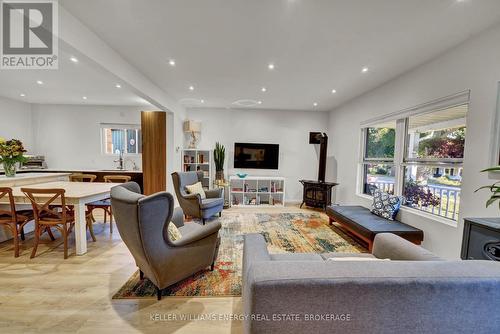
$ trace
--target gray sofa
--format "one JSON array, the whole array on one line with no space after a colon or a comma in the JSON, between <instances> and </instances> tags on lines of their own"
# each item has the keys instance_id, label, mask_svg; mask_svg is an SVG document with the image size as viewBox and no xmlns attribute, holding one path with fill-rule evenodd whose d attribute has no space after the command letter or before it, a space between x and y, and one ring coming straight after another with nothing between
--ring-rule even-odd
<instances>
[{"instance_id":1,"label":"gray sofa","mask_svg":"<svg viewBox=\"0 0 500 334\"><path fill-rule=\"evenodd\" d=\"M269 254L264 238L258 234L245 235L243 263L243 306L245 315L244 328L245 333L403 333L492 333L500 331L500 263L489 261L446 261L423 249L393 234L382 233L375 236L372 254L360 254L356 256L388 259L392 261L325 261L329 258L352 256L354 254Z\"/></svg>"},{"instance_id":2,"label":"gray sofa","mask_svg":"<svg viewBox=\"0 0 500 334\"><path fill-rule=\"evenodd\" d=\"M202 219L204 225L207 219L217 214L220 216L224 205L223 192L222 188L219 189L205 190L206 199L202 199L198 194L188 194L185 186L194 184L203 180L203 172L173 172L172 177L175 191L180 205L186 215Z\"/></svg>"},{"instance_id":3,"label":"gray sofa","mask_svg":"<svg viewBox=\"0 0 500 334\"><path fill-rule=\"evenodd\" d=\"M174 209L174 200L170 193L162 192L148 196L141 195L139 185L133 181L111 188L111 201L113 212L118 230L122 239L128 248L141 272L141 280L145 275L157 288L157 295L160 300L163 289L199 271L211 267L211 271L217 255L219 241L218 232L221 227L219 222L204 226L194 223L184 224L182 210L178 208ZM171 221L177 226L182 236L179 240L171 241L168 235L167 226Z\"/></svg>"}]
</instances>

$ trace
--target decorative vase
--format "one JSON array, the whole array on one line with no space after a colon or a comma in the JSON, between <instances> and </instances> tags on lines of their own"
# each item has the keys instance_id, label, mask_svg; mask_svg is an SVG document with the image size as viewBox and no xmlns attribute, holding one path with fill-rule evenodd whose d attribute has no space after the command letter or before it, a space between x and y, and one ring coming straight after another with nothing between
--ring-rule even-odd
<instances>
[{"instance_id":1,"label":"decorative vase","mask_svg":"<svg viewBox=\"0 0 500 334\"><path fill-rule=\"evenodd\" d=\"M216 173L216 180L222 180L223 182L224 178L224 170L217 170Z\"/></svg>"},{"instance_id":2,"label":"decorative vase","mask_svg":"<svg viewBox=\"0 0 500 334\"><path fill-rule=\"evenodd\" d=\"M15 162L5 162L5 161L1 164L3 164L3 166L6 178L7 177L15 177L16 175L16 171L17 163Z\"/></svg>"}]
</instances>

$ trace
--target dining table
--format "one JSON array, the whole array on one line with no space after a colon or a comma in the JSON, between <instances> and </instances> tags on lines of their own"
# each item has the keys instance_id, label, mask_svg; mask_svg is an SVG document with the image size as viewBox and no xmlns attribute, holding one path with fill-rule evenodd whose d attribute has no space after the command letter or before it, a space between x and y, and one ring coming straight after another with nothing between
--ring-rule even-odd
<instances>
[{"instance_id":1,"label":"dining table","mask_svg":"<svg viewBox=\"0 0 500 334\"><path fill-rule=\"evenodd\" d=\"M74 227L76 252L77 255L84 255L87 251L86 204L92 202L106 199L110 197L110 192L112 187L117 185L112 183L92 182L84 182L54 181L52 182L39 183L13 187L12 188L14 200L15 204L31 204L29 200L21 190L23 188L46 189L64 189L66 205L70 205L74 206L75 214L75 229ZM53 195L38 195L35 200L40 199L40 205L45 202ZM55 201L54 204L61 204Z\"/></svg>"}]
</instances>

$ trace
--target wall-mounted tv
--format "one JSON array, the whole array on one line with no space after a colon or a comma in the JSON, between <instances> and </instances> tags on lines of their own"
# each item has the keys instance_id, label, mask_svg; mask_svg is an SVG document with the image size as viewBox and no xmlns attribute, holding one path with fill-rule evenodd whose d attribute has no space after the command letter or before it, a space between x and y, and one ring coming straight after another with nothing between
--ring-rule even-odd
<instances>
[{"instance_id":1,"label":"wall-mounted tv","mask_svg":"<svg viewBox=\"0 0 500 334\"><path fill-rule=\"evenodd\" d=\"M255 169L278 169L279 161L279 144L241 143L235 143L234 154L234 168Z\"/></svg>"}]
</instances>

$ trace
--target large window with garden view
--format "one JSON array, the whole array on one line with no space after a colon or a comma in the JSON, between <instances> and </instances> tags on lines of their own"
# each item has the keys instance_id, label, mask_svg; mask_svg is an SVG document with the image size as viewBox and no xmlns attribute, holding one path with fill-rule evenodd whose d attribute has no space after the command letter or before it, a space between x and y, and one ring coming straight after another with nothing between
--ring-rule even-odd
<instances>
[{"instance_id":1,"label":"large window with garden view","mask_svg":"<svg viewBox=\"0 0 500 334\"><path fill-rule=\"evenodd\" d=\"M375 188L389 193L403 196L403 206L427 212L431 214L452 220L457 220L460 207L460 203L462 179L462 168L466 135L466 117L468 109L468 104L462 104L389 121L382 122L363 128L362 188L363 194L372 195Z\"/></svg>"}]
</instances>

